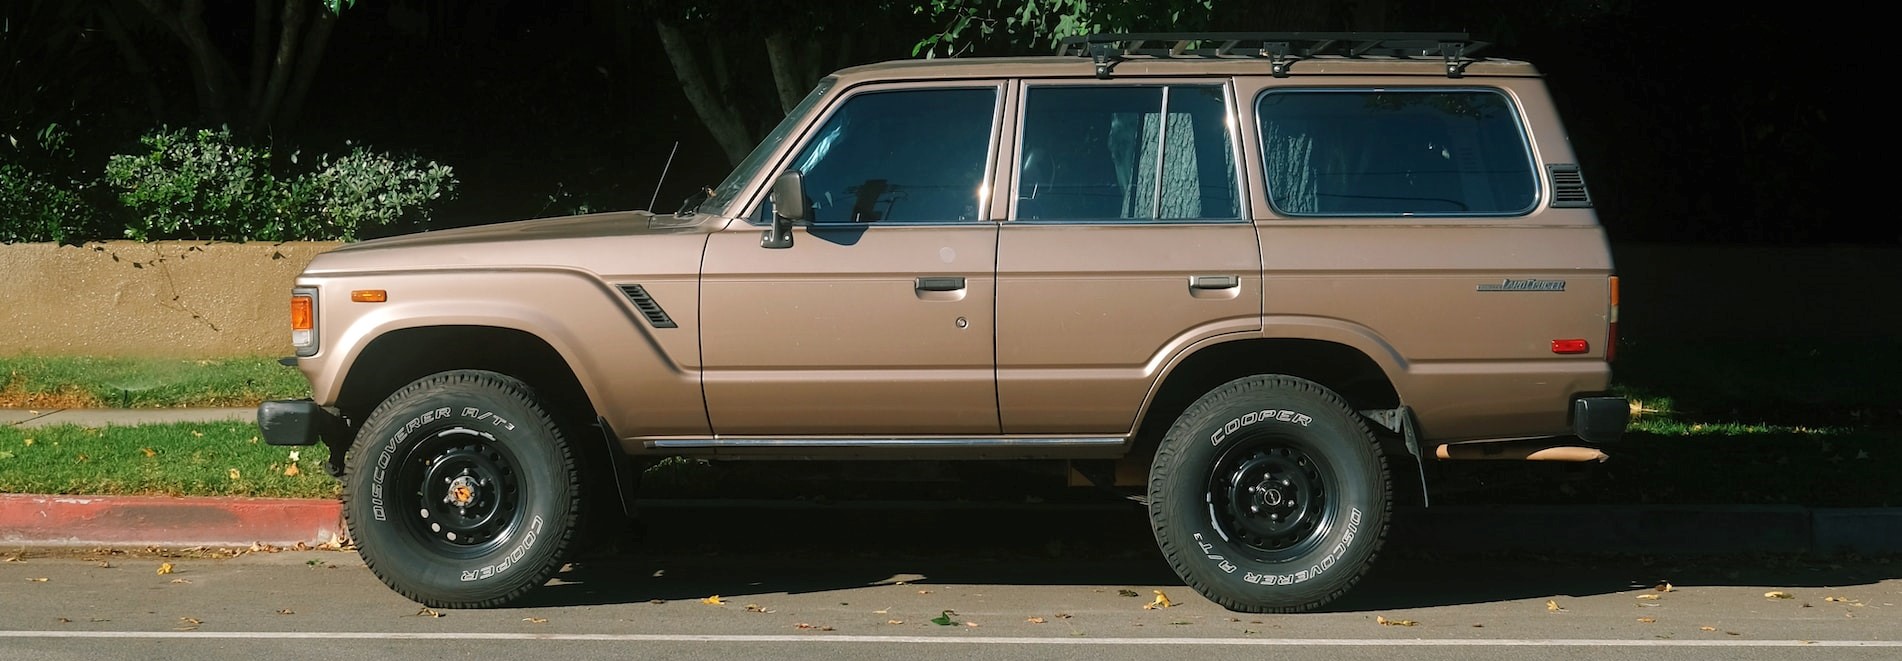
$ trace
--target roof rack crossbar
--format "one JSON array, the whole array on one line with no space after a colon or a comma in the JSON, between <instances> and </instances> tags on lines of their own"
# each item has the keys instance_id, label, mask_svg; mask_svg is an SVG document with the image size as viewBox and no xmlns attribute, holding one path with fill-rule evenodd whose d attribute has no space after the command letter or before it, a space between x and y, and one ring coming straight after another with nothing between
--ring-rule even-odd
<instances>
[{"instance_id":1,"label":"roof rack crossbar","mask_svg":"<svg viewBox=\"0 0 1902 661\"><path fill-rule=\"evenodd\" d=\"M1095 34L1065 38L1058 43L1057 55L1089 57L1096 63L1098 77L1107 78L1116 63L1135 57L1170 59L1191 57L1224 59L1237 58L1269 59L1272 74L1285 78L1294 63L1322 55L1351 58L1384 57L1403 59L1442 59L1448 77L1460 78L1467 66L1476 60L1473 55L1489 43L1471 40L1467 33L1395 32L1214 32L1206 33L1147 33Z\"/></svg>"}]
</instances>

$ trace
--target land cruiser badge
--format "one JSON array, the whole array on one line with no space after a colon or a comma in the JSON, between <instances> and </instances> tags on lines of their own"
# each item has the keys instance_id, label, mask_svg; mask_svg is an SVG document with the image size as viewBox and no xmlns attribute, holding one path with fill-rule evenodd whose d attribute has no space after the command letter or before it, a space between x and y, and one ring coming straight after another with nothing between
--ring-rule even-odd
<instances>
[{"instance_id":1,"label":"land cruiser badge","mask_svg":"<svg viewBox=\"0 0 1902 661\"><path fill-rule=\"evenodd\" d=\"M1514 279L1504 279L1501 283L1495 284L1489 283L1477 285L1477 291L1481 292L1504 291L1549 291L1560 292L1566 289L1566 280Z\"/></svg>"}]
</instances>

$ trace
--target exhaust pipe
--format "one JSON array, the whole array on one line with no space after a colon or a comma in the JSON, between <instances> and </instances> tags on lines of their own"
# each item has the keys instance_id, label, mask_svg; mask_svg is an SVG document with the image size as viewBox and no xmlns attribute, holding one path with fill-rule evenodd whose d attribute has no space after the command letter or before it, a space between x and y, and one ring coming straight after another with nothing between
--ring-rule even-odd
<instances>
[{"instance_id":1,"label":"exhaust pipe","mask_svg":"<svg viewBox=\"0 0 1902 661\"><path fill-rule=\"evenodd\" d=\"M1439 460L1506 460L1584 462L1604 462L1610 458L1606 453L1596 448L1573 446L1556 446L1547 441L1502 441L1438 445L1433 453Z\"/></svg>"}]
</instances>

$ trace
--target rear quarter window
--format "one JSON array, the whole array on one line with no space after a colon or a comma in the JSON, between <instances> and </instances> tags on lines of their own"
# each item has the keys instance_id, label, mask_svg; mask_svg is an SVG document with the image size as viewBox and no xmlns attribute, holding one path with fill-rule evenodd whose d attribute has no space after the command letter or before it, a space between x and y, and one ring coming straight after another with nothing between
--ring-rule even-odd
<instances>
[{"instance_id":1,"label":"rear quarter window","mask_svg":"<svg viewBox=\"0 0 1902 661\"><path fill-rule=\"evenodd\" d=\"M1494 89L1383 89L1269 90L1258 96L1256 110L1264 162L1265 183L1273 208L1288 216L1513 216L1527 214L1537 202L1538 180L1519 113L1505 94Z\"/></svg>"}]
</instances>

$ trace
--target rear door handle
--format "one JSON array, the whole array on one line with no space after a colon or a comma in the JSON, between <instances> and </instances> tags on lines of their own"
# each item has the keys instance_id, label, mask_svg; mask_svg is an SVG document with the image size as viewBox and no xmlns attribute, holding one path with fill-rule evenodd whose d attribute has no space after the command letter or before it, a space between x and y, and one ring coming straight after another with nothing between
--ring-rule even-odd
<instances>
[{"instance_id":1,"label":"rear door handle","mask_svg":"<svg viewBox=\"0 0 1902 661\"><path fill-rule=\"evenodd\" d=\"M938 277L917 277L915 286L918 291L957 291L965 289L966 285L965 277L960 276L942 276Z\"/></svg>"},{"instance_id":2,"label":"rear door handle","mask_svg":"<svg viewBox=\"0 0 1902 661\"><path fill-rule=\"evenodd\" d=\"M1206 276L1192 276L1190 285L1192 289L1203 290L1220 290L1237 288L1240 284L1239 277L1234 275Z\"/></svg>"}]
</instances>

